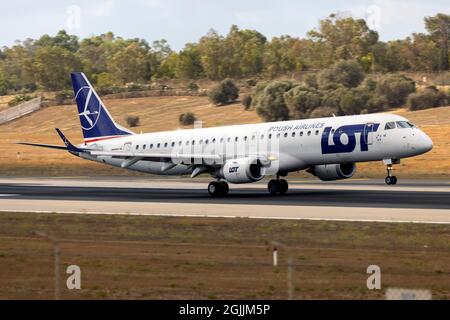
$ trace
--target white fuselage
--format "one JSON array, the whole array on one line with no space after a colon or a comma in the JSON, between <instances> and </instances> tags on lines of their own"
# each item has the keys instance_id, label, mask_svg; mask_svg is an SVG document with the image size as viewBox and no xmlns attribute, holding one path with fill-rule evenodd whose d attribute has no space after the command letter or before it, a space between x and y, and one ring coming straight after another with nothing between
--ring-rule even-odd
<instances>
[{"instance_id":1,"label":"white fuselage","mask_svg":"<svg viewBox=\"0 0 450 320\"><path fill-rule=\"evenodd\" d=\"M170 154L218 154L220 159L207 164L213 167L221 167L226 160L249 157L256 155L271 159L272 174L285 173L302 170L315 165L364 162L406 158L427 152L433 147L429 137L416 127L403 127L387 128L386 123L407 122L403 117L387 114L362 115L300 120L255 124L181 130L131 135L102 140L80 146L108 152L131 152L136 160L127 169L162 175L180 175L191 174L194 167L188 163L179 163L168 166L167 161L149 160L138 155L145 153ZM82 152L81 157L123 168L124 158L108 156L94 156Z\"/></svg>"}]
</instances>

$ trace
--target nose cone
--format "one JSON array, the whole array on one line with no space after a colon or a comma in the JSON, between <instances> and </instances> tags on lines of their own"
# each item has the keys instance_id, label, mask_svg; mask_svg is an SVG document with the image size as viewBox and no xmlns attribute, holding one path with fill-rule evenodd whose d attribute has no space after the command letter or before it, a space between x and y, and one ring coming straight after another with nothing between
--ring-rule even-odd
<instances>
[{"instance_id":1,"label":"nose cone","mask_svg":"<svg viewBox=\"0 0 450 320\"><path fill-rule=\"evenodd\" d=\"M418 150L421 154L429 151L432 150L433 146L433 143L429 136L422 132L421 131L421 136L419 140Z\"/></svg>"}]
</instances>

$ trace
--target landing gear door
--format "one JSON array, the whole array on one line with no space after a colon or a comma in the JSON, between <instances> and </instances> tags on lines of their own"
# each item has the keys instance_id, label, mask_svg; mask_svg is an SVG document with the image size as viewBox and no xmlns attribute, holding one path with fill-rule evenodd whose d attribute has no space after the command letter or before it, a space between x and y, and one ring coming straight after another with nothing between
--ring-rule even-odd
<instances>
[{"instance_id":1,"label":"landing gear door","mask_svg":"<svg viewBox=\"0 0 450 320\"><path fill-rule=\"evenodd\" d=\"M367 145L372 145L373 143L373 139L374 123L366 123L364 130L364 138Z\"/></svg>"}]
</instances>

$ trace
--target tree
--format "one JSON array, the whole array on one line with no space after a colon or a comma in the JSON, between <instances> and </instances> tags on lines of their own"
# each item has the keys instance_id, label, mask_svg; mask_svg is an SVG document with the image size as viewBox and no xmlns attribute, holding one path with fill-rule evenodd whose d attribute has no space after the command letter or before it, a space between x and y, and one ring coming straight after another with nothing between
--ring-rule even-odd
<instances>
[{"instance_id":1,"label":"tree","mask_svg":"<svg viewBox=\"0 0 450 320\"><path fill-rule=\"evenodd\" d=\"M133 82L146 82L150 80L149 59L149 55L148 48L140 42L134 41L127 45L124 49L119 51L113 55L111 59L108 63L108 69L122 84Z\"/></svg>"},{"instance_id":2,"label":"tree","mask_svg":"<svg viewBox=\"0 0 450 320\"><path fill-rule=\"evenodd\" d=\"M80 70L82 65L79 59L75 55L75 54L66 49L56 46L51 47L39 47L36 51L33 63L33 68L37 83L41 85L45 89L55 91L70 87L70 73L76 70Z\"/></svg>"},{"instance_id":3,"label":"tree","mask_svg":"<svg viewBox=\"0 0 450 320\"><path fill-rule=\"evenodd\" d=\"M284 94L284 99L287 107L289 111L289 117L292 119L299 119L308 118L310 114L313 110L321 105L321 96L319 92L313 88L309 88L301 86L296 86Z\"/></svg>"},{"instance_id":4,"label":"tree","mask_svg":"<svg viewBox=\"0 0 450 320\"><path fill-rule=\"evenodd\" d=\"M336 88L337 85L342 85L348 88L353 88L358 86L363 80L365 75L363 70L359 63L354 60L347 61L343 60L336 63L330 68L322 71L318 74L318 82L319 88L323 89Z\"/></svg>"},{"instance_id":5,"label":"tree","mask_svg":"<svg viewBox=\"0 0 450 320\"><path fill-rule=\"evenodd\" d=\"M204 70L202 64L201 54L199 48L197 44L188 43L180 52L178 56L178 60L177 65L176 74L178 78L191 79L196 79L201 78L204 74Z\"/></svg>"},{"instance_id":6,"label":"tree","mask_svg":"<svg viewBox=\"0 0 450 320\"><path fill-rule=\"evenodd\" d=\"M208 95L210 99L214 104L219 105L223 105L235 101L239 96L239 89L231 79L225 79L218 85L211 90Z\"/></svg>"},{"instance_id":7,"label":"tree","mask_svg":"<svg viewBox=\"0 0 450 320\"><path fill-rule=\"evenodd\" d=\"M387 75L378 81L376 91L377 94L386 98L388 102L391 107L398 107L404 104L409 94L415 92L415 82L411 79L401 75Z\"/></svg>"},{"instance_id":8,"label":"tree","mask_svg":"<svg viewBox=\"0 0 450 320\"><path fill-rule=\"evenodd\" d=\"M435 16L425 18L425 26L427 30L430 34L440 50L440 70L449 70L449 51L450 29L450 15L440 13Z\"/></svg>"},{"instance_id":9,"label":"tree","mask_svg":"<svg viewBox=\"0 0 450 320\"><path fill-rule=\"evenodd\" d=\"M318 64L322 66L327 66L338 60L345 60L354 59L358 60L362 57L367 55L371 46L378 42L378 33L367 26L366 21L362 19L346 18L341 19L337 15L333 14L327 18L320 21L318 30L312 30L308 32L308 36L314 43L316 48L315 52L317 57L321 60Z\"/></svg>"},{"instance_id":10,"label":"tree","mask_svg":"<svg viewBox=\"0 0 450 320\"><path fill-rule=\"evenodd\" d=\"M286 105L284 98L284 94L292 88L293 84L289 81L275 81L265 86L262 84L257 84L260 86L259 91L257 87L257 92L253 102L256 108L256 112L263 120L268 121L281 121L289 119L289 111Z\"/></svg>"}]
</instances>

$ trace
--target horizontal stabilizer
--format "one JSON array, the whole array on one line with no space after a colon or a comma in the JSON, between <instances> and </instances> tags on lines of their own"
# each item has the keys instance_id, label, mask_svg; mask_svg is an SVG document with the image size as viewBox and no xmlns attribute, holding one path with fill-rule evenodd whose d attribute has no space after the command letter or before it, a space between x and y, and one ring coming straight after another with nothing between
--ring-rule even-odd
<instances>
[{"instance_id":1,"label":"horizontal stabilizer","mask_svg":"<svg viewBox=\"0 0 450 320\"><path fill-rule=\"evenodd\" d=\"M18 142L17 144L30 146L34 146L38 147L47 148L63 150L67 150L67 147L65 146L54 145L44 144L31 143L23 142Z\"/></svg>"}]
</instances>

